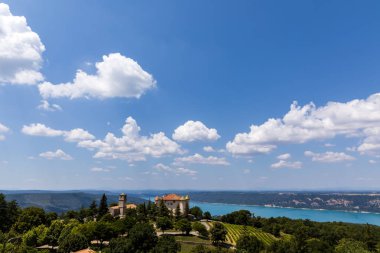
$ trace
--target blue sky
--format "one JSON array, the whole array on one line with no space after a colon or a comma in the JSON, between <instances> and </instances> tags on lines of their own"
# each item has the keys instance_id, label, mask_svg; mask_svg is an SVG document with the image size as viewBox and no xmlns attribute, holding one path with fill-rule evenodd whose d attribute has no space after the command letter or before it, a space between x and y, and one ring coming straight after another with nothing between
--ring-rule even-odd
<instances>
[{"instance_id":1,"label":"blue sky","mask_svg":"<svg viewBox=\"0 0 380 253\"><path fill-rule=\"evenodd\" d=\"M30 1L12 0L0 4L0 189L245 189L379 189L380 139L380 64L379 1L193 1L189 2L169 1L93 1L90 6L87 1Z\"/></svg>"}]
</instances>

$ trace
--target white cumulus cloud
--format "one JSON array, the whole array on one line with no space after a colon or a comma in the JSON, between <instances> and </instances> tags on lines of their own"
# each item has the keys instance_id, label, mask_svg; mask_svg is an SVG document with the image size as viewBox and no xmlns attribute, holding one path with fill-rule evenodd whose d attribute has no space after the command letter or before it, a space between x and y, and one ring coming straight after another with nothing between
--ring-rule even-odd
<instances>
[{"instance_id":1,"label":"white cumulus cloud","mask_svg":"<svg viewBox=\"0 0 380 253\"><path fill-rule=\"evenodd\" d=\"M275 149L279 144L286 143L300 144L315 140L331 139L339 135L351 138L361 138L362 143L357 150L364 154L376 153L380 152L380 139L379 135L380 113L380 93L370 95L367 99L356 99L345 103L335 102L330 102L321 107L317 107L312 103L300 107L295 101L291 106L289 112L285 114L283 118L273 119L269 119L261 125L251 125L249 133L238 133L233 140L227 143L226 147L228 151L235 155L248 155L258 153L268 153Z\"/></svg>"},{"instance_id":2,"label":"white cumulus cloud","mask_svg":"<svg viewBox=\"0 0 380 253\"><path fill-rule=\"evenodd\" d=\"M132 117L128 117L126 120L124 125L121 130L123 136L119 137L112 133L107 133L103 140L97 139L92 134L85 130L80 128L69 130L59 130L51 128L40 123L36 123L22 126L22 132L27 135L36 136L55 137L59 136L63 137L66 142L76 142L78 146L87 149L96 151L94 158L115 159L126 160L130 162L146 160L146 156L159 157L172 154L182 154L183 152L178 144L169 138L162 132L156 133L149 136L144 136L140 135L140 128Z\"/></svg>"},{"instance_id":3,"label":"white cumulus cloud","mask_svg":"<svg viewBox=\"0 0 380 253\"><path fill-rule=\"evenodd\" d=\"M81 70L77 71L75 78L72 82L67 83L53 84L49 82L45 82L39 85L40 94L45 98L50 98L66 97L73 99L85 97L88 98L97 98L101 99L118 97L127 98L138 98L148 90L154 88L157 82L153 79L152 75L143 70L137 62L118 53L113 53L108 55L103 55L103 61L95 63L97 71L95 75L89 74Z\"/></svg>"},{"instance_id":4,"label":"white cumulus cloud","mask_svg":"<svg viewBox=\"0 0 380 253\"><path fill-rule=\"evenodd\" d=\"M197 173L197 171L188 169L183 167L175 168L165 165L161 163L154 165L154 167L155 169L166 174L172 173L176 175L182 175L195 176Z\"/></svg>"},{"instance_id":5,"label":"white cumulus cloud","mask_svg":"<svg viewBox=\"0 0 380 253\"><path fill-rule=\"evenodd\" d=\"M9 132L9 128L4 125L0 123L0 141L4 140L5 139L5 135L4 134L8 132Z\"/></svg>"},{"instance_id":6,"label":"white cumulus cloud","mask_svg":"<svg viewBox=\"0 0 380 253\"><path fill-rule=\"evenodd\" d=\"M214 148L210 146L206 146L202 148L204 149L203 150L206 152L216 152Z\"/></svg>"},{"instance_id":7,"label":"white cumulus cloud","mask_svg":"<svg viewBox=\"0 0 380 253\"><path fill-rule=\"evenodd\" d=\"M32 29L28 26L25 16L13 16L8 5L0 2L0 83L5 84L25 84L29 85L38 83L44 79L40 71L43 60L42 59L42 53L46 50L40 39L38 34L32 31Z\"/></svg>"},{"instance_id":8,"label":"white cumulus cloud","mask_svg":"<svg viewBox=\"0 0 380 253\"><path fill-rule=\"evenodd\" d=\"M373 127L364 130L364 133L366 136L361 144L357 147L357 151L361 153L361 154L378 155L380 154L380 127Z\"/></svg>"},{"instance_id":9,"label":"white cumulus cloud","mask_svg":"<svg viewBox=\"0 0 380 253\"><path fill-rule=\"evenodd\" d=\"M291 158L291 155L289 153L286 153L282 154L278 156L277 155L277 159L282 160L287 160Z\"/></svg>"},{"instance_id":10,"label":"white cumulus cloud","mask_svg":"<svg viewBox=\"0 0 380 253\"><path fill-rule=\"evenodd\" d=\"M292 157L291 156L289 153L285 153L278 156L277 157L278 161L275 163L271 164L271 168L275 168L276 169L281 168L285 168L298 169L302 168L302 162L298 161L290 161L288 160Z\"/></svg>"},{"instance_id":11,"label":"white cumulus cloud","mask_svg":"<svg viewBox=\"0 0 380 253\"><path fill-rule=\"evenodd\" d=\"M70 142L79 142L85 140L90 140L95 139L95 137L87 131L83 129L79 128L78 128L68 131L64 131L64 134L63 134L65 141Z\"/></svg>"},{"instance_id":12,"label":"white cumulus cloud","mask_svg":"<svg viewBox=\"0 0 380 253\"><path fill-rule=\"evenodd\" d=\"M64 137L64 140L68 142L77 142L87 140L91 140L95 138L92 134L83 129L78 128L67 131L63 130L58 130L48 127L43 124L39 123L35 123L28 125L24 125L21 131L25 134L28 135L34 136L55 137L60 136Z\"/></svg>"},{"instance_id":13,"label":"white cumulus cloud","mask_svg":"<svg viewBox=\"0 0 380 253\"><path fill-rule=\"evenodd\" d=\"M62 111L62 110L61 106L60 106L56 104L51 104L46 100L41 100L41 104L40 105L39 104L37 108L41 110L53 112L56 111Z\"/></svg>"},{"instance_id":14,"label":"white cumulus cloud","mask_svg":"<svg viewBox=\"0 0 380 253\"><path fill-rule=\"evenodd\" d=\"M172 136L173 139L177 141L189 142L205 140L212 141L214 141L220 138L220 137L217 132L217 130L213 128L209 128L206 126L200 121L194 121L190 120L185 123L185 124L180 126L176 129L175 130Z\"/></svg>"},{"instance_id":15,"label":"white cumulus cloud","mask_svg":"<svg viewBox=\"0 0 380 253\"><path fill-rule=\"evenodd\" d=\"M110 172L110 169L98 167L94 167L90 169L92 172Z\"/></svg>"},{"instance_id":16,"label":"white cumulus cloud","mask_svg":"<svg viewBox=\"0 0 380 253\"><path fill-rule=\"evenodd\" d=\"M345 161L350 161L355 160L355 157L348 155L342 152L330 152L320 153L316 153L309 151L305 151L304 154L305 156L310 157L311 157L312 161L328 163L340 162Z\"/></svg>"},{"instance_id":17,"label":"white cumulus cloud","mask_svg":"<svg viewBox=\"0 0 380 253\"><path fill-rule=\"evenodd\" d=\"M172 154L182 154L183 152L178 144L169 138L162 132L156 133L149 136L144 136L140 135L140 128L132 117L128 117L122 129L122 137L117 137L112 133L108 133L103 140L87 140L79 142L78 146L92 150L96 150L95 158L116 159L126 160L130 162L137 161L142 161L146 159L146 156L159 157Z\"/></svg>"},{"instance_id":18,"label":"white cumulus cloud","mask_svg":"<svg viewBox=\"0 0 380 253\"><path fill-rule=\"evenodd\" d=\"M205 157L197 153L192 156L191 156L176 158L174 162L176 164L190 163L191 164L198 164L217 165L229 165L229 162L223 157L219 157L211 156Z\"/></svg>"},{"instance_id":19,"label":"white cumulus cloud","mask_svg":"<svg viewBox=\"0 0 380 253\"><path fill-rule=\"evenodd\" d=\"M302 162L298 161L292 162L293 161L280 160L277 162L272 164L271 167L276 169L281 168L285 168L298 169L302 168Z\"/></svg>"},{"instance_id":20,"label":"white cumulus cloud","mask_svg":"<svg viewBox=\"0 0 380 253\"><path fill-rule=\"evenodd\" d=\"M28 135L34 136L38 136L53 137L60 136L64 134L64 131L58 130L53 129L44 125L45 124L37 123L33 123L29 125L24 125L21 131L25 134Z\"/></svg>"},{"instance_id":21,"label":"white cumulus cloud","mask_svg":"<svg viewBox=\"0 0 380 253\"><path fill-rule=\"evenodd\" d=\"M52 159L70 160L74 159L70 156L71 155L66 154L63 150L59 149L55 151L50 151L44 152L39 154L40 157L51 160Z\"/></svg>"}]
</instances>

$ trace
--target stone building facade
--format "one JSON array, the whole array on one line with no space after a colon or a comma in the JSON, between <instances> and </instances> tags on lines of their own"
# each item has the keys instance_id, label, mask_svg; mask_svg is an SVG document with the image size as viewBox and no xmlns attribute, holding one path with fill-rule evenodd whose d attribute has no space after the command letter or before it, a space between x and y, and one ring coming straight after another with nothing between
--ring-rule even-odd
<instances>
[{"instance_id":1,"label":"stone building facade","mask_svg":"<svg viewBox=\"0 0 380 253\"><path fill-rule=\"evenodd\" d=\"M190 199L188 195L184 196L180 196L176 194L167 194L169 195L159 196L155 197L155 204L158 205L159 205L162 200L166 206L174 215L177 208L178 205L179 207L181 214L184 214L186 206L189 207L189 205Z\"/></svg>"},{"instance_id":2,"label":"stone building facade","mask_svg":"<svg viewBox=\"0 0 380 253\"><path fill-rule=\"evenodd\" d=\"M137 205L133 204L127 204L127 195L123 193L122 192L119 197L118 205L116 206L109 207L109 212L113 217L117 217L124 218L126 214L126 210L129 208L135 209Z\"/></svg>"}]
</instances>

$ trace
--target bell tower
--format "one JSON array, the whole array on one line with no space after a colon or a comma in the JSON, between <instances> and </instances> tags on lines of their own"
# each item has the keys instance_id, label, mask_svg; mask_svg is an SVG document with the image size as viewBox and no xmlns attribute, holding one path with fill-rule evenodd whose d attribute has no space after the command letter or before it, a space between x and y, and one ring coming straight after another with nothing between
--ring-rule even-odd
<instances>
[{"instance_id":1,"label":"bell tower","mask_svg":"<svg viewBox=\"0 0 380 253\"><path fill-rule=\"evenodd\" d=\"M120 193L119 200L119 204L120 216L123 217L125 216L126 210L127 195L123 193L121 195Z\"/></svg>"}]
</instances>

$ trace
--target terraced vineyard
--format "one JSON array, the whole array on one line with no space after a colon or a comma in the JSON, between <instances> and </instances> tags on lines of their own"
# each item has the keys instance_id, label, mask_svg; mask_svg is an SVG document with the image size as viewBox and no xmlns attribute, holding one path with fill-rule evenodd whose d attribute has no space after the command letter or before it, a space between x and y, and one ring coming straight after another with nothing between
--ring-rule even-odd
<instances>
[{"instance_id":1,"label":"terraced vineyard","mask_svg":"<svg viewBox=\"0 0 380 253\"><path fill-rule=\"evenodd\" d=\"M223 224L226 228L228 232L227 237L227 242L233 245L236 245L236 243L242 233L246 232L248 234L256 236L259 240L260 240L266 245L268 245L278 239L271 234L264 232L258 229L251 226L247 226L245 227L241 225L227 224L229 223L223 223ZM212 223L210 223L210 226L212 226Z\"/></svg>"}]
</instances>

